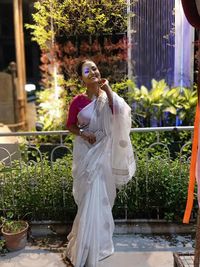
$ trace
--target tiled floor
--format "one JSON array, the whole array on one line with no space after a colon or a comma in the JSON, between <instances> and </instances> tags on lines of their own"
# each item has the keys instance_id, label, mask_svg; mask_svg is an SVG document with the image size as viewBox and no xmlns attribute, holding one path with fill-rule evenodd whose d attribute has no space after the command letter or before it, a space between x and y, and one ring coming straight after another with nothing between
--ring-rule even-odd
<instances>
[{"instance_id":1,"label":"tiled floor","mask_svg":"<svg viewBox=\"0 0 200 267\"><path fill-rule=\"evenodd\" d=\"M115 235L113 239L115 246L115 253L111 256L99 263L98 267L173 267L173 252L178 251L193 251L194 242L191 236L187 235L183 236L177 235L166 236L150 235ZM63 248L58 250L56 249L45 249L44 247L34 246L28 244L25 249L17 252L11 252L0 258L0 267L66 267L61 258L61 252Z\"/></svg>"}]
</instances>

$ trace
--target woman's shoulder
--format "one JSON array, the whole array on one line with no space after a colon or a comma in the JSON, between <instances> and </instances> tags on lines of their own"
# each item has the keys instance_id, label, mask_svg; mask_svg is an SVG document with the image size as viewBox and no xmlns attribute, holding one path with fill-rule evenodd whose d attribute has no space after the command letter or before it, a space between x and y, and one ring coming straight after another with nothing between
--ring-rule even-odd
<instances>
[{"instance_id":1,"label":"woman's shoulder","mask_svg":"<svg viewBox=\"0 0 200 267\"><path fill-rule=\"evenodd\" d=\"M71 104L75 105L78 104L88 102L89 100L86 95L82 94L77 94L79 95L74 96L71 102Z\"/></svg>"},{"instance_id":2,"label":"woman's shoulder","mask_svg":"<svg viewBox=\"0 0 200 267\"><path fill-rule=\"evenodd\" d=\"M73 100L82 99L88 99L87 95L83 93L81 94L79 94L73 97Z\"/></svg>"},{"instance_id":3,"label":"woman's shoulder","mask_svg":"<svg viewBox=\"0 0 200 267\"><path fill-rule=\"evenodd\" d=\"M74 102L82 100L85 98L84 94L79 94L75 96L74 96L72 100L72 102L76 101Z\"/></svg>"}]
</instances>

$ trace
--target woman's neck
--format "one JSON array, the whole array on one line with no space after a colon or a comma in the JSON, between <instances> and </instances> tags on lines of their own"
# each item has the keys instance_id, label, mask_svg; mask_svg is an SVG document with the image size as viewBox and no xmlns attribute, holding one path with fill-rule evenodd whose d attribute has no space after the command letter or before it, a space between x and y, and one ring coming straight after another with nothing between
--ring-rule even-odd
<instances>
[{"instance_id":1,"label":"woman's neck","mask_svg":"<svg viewBox=\"0 0 200 267\"><path fill-rule=\"evenodd\" d=\"M99 85L94 86L94 85L90 86L87 86L86 93L88 97L88 98L92 99L94 95L95 96L98 97L100 93L100 89Z\"/></svg>"}]
</instances>

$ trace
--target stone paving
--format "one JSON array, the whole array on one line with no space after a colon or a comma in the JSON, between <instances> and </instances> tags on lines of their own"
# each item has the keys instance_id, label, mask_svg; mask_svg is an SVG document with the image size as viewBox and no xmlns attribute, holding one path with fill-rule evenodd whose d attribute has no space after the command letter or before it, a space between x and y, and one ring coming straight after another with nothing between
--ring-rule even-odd
<instances>
[{"instance_id":1,"label":"stone paving","mask_svg":"<svg viewBox=\"0 0 200 267\"><path fill-rule=\"evenodd\" d=\"M98 267L173 267L173 252L177 251L186 252L193 252L194 240L192 236L188 235L142 235L138 234L136 235L114 235L115 253L111 256L99 263ZM62 251L65 247L55 248L56 244L48 245L43 240L34 245L28 243L25 249L17 252L10 252L0 258L0 267L66 267L61 258Z\"/></svg>"}]
</instances>

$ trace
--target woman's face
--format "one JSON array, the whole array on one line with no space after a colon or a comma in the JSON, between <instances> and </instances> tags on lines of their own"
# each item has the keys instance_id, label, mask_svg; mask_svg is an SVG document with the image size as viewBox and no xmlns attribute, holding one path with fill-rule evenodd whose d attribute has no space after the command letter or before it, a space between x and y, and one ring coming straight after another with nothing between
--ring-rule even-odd
<instances>
[{"instance_id":1,"label":"woman's face","mask_svg":"<svg viewBox=\"0 0 200 267\"><path fill-rule=\"evenodd\" d=\"M98 83L100 81L101 77L100 73L95 63L91 61L87 61L83 64L82 69L82 79L87 86L87 84Z\"/></svg>"}]
</instances>

